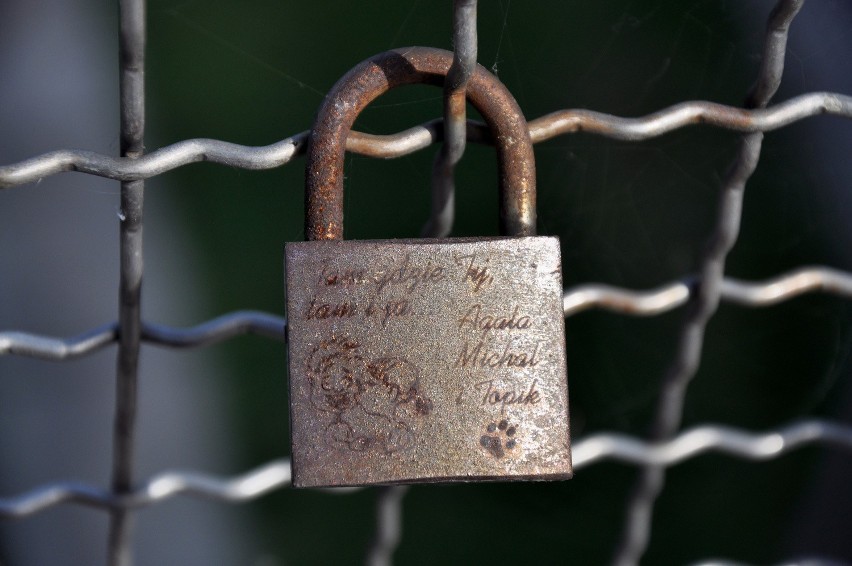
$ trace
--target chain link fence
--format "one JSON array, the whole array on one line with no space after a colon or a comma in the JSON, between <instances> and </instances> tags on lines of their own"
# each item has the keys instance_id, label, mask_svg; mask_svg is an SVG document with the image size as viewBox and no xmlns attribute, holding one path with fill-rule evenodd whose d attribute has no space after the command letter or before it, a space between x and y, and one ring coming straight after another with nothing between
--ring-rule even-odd
<instances>
[{"instance_id":1,"label":"chain link fence","mask_svg":"<svg viewBox=\"0 0 852 566\"><path fill-rule=\"evenodd\" d=\"M633 144L699 124L743 134L729 171L721 179L716 219L694 274L646 291L596 283L582 283L565 290L563 302L570 334L570 318L593 308L627 317L659 316L684 306L676 350L661 380L649 434L643 437L615 432L597 432L574 438L573 457L576 474L594 473L590 466L606 461L623 462L638 469L638 478L626 501L622 533L614 549L611 562L622 566L640 563L653 536L654 512L670 468L713 451L749 461L775 460L804 445L827 445L847 455L852 448L852 428L846 423L811 417L760 432L717 424L683 427L686 395L701 364L706 328L724 302L750 308L770 307L814 292L852 299L852 274L825 266L798 267L762 280L747 280L726 276L726 259L738 240L746 187L760 160L764 134L822 114L852 118L852 97L834 92L810 92L772 103L784 72L789 30L804 0L780 0L769 16L759 71L743 108L710 102L680 102L639 118L626 118L592 110L561 110L528 121L535 144L578 132ZM120 14L121 108L120 158L89 151L59 150L0 167L0 189L25 190L41 179L70 170L120 181L120 306L118 320L67 339L10 329L0 332L0 356L19 356L55 361L70 361L118 344L112 483L107 487L61 480L0 499L0 518L22 521L59 505L85 505L110 515L109 564L132 563L132 519L139 510L178 497L203 497L233 503L257 499L290 486L290 460L276 459L233 477L219 477L200 472L165 472L139 479L134 472L135 423L136 415L139 350L154 345L181 349L202 347L249 333L282 343L286 341L286 319L274 313L239 310L191 327L174 327L141 319L143 197L146 180L202 160L244 170L274 169L289 164L303 154L309 132L299 133L267 146L255 147L212 139L190 139L145 152L145 0L123 0ZM390 136L353 132L346 145L352 154L383 158L399 158L441 142L444 129L439 119ZM372 564L389 564L403 537L403 512L411 487L378 488L375 529L367 560ZM485 126L473 120L467 126L467 142L488 144ZM446 225L446 211L436 207L429 225ZM840 563L829 559L805 558L794 563L823 564ZM358 489L335 492L341 498L354 497ZM468 11L458 17L476 18Z\"/></svg>"}]
</instances>

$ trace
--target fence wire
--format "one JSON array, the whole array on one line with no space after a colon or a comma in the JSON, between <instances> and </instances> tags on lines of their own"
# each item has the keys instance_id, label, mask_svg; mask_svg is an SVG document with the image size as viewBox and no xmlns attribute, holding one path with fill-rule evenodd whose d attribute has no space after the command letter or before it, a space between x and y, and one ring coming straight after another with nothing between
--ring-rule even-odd
<instances>
[{"instance_id":1,"label":"fence wire","mask_svg":"<svg viewBox=\"0 0 852 566\"><path fill-rule=\"evenodd\" d=\"M529 122L530 135L534 143L540 143L562 135L584 132L622 141L641 141L660 136L688 126L703 124L737 132L767 132L791 125L807 118L825 114L848 118L852 117L852 96L828 92L816 92L797 96L767 109L745 109L704 101L693 101L676 104L647 116L635 118L621 117L583 109L568 109L554 112ZM192 163L209 162L247 170L263 170L279 167L304 154L309 133L305 131L266 146L251 147L214 139L189 139L161 148L135 159L119 158L83 150L63 150L53 151L12 165L0 166L0 189L31 183L61 172L76 171L120 181L129 181L151 178ZM381 135L352 131L347 138L347 150L353 153L376 158L398 158L426 148L444 140L442 120L435 120L395 134ZM474 121L467 121L467 142L490 143L490 135L485 125Z\"/></svg>"},{"instance_id":2,"label":"fence wire","mask_svg":"<svg viewBox=\"0 0 852 566\"><path fill-rule=\"evenodd\" d=\"M764 281L745 281L724 277L725 258L737 240L744 188L760 157L763 134L823 113L852 119L852 96L828 92L812 92L767 107L780 83L789 28L804 0L780 0L770 15L760 72L744 109L705 101L682 102L641 118L624 118L587 110L561 110L528 122L534 143L579 131L625 141L641 141L699 123L744 134L738 155L722 185L717 221L697 274L650 290L627 289L594 283L565 290L563 305L566 318L593 308L634 316L653 316L687 305L677 353L664 379L652 432L647 440L614 433L594 434L573 443L574 468L579 470L610 459L638 466L641 474L627 506L623 536L612 562L618 565L638 564L649 541L655 500L664 488L667 468L712 451L747 460L772 460L803 446L817 444L852 451L852 427L824 420L806 420L760 434L716 424L680 431L685 393L700 363L705 328L722 301L749 307L767 307L813 292L852 299L852 274L821 266L803 267ZM238 476L222 478L191 471L163 472L141 483L134 482L133 463L136 381L139 350L142 343L175 348L195 348L250 334L286 342L286 320L278 315L254 311L236 311L185 329L140 320L139 291L143 268L142 240L144 180L195 162L208 161L250 171L280 167L304 152L309 132L303 132L267 146L250 147L212 139L185 140L143 155L145 16L145 0L122 0L120 14L121 154L119 158L82 150L59 150L0 168L0 188L24 185L61 172L75 171L121 181L121 276L118 320L67 339L16 331L0 331L0 354L61 361L88 355L114 343L118 344L115 448L111 488L61 480L0 500L0 517L25 518L62 504L77 504L107 511L112 517L109 539L110 564L131 564L130 542L133 511L182 495L234 502L252 500L291 485L290 459L274 460ZM390 136L352 132L347 141L347 151L373 157L396 158L447 140L435 162L433 207L426 233L446 235L452 222L453 171L466 142L491 143L485 125L464 119L464 104L447 103L444 117ZM383 487L377 496L375 537L366 557L371 565L389 564L403 535L401 514L407 487ZM456 62L444 95L447 102L463 95L467 72L476 58L475 1L456 0ZM831 565L839 562L818 557L804 557L783 564ZM359 488L323 490L340 497ZM701 564L739 564L725 559L712 559Z\"/></svg>"},{"instance_id":3,"label":"fence wire","mask_svg":"<svg viewBox=\"0 0 852 566\"><path fill-rule=\"evenodd\" d=\"M643 466L673 466L706 453L714 452L752 461L771 460L810 444L822 444L852 451L852 427L815 419L792 424L780 429L758 434L719 425L702 426L684 432L669 441L652 443L621 434L596 434L578 441L572 449L573 466L577 471L605 461L616 461ZM198 496L229 502L244 502L253 500L278 489L289 487L291 483L290 460L284 457L232 478L219 478L202 473L173 471L157 474L129 493L119 494L90 485L76 482L56 482L17 496L0 500L0 516L14 518L30 516L64 503L74 503L102 509L136 509L156 504L180 495ZM402 498L385 493L379 497L379 509L385 509ZM362 488L330 488L322 490L334 496L356 492ZM398 526L380 524L380 528L394 534ZM385 541L389 536L381 535L376 540ZM390 511L378 511L381 518Z\"/></svg>"},{"instance_id":4,"label":"fence wire","mask_svg":"<svg viewBox=\"0 0 852 566\"><path fill-rule=\"evenodd\" d=\"M743 137L737 157L723 183L716 225L701 263L701 273L698 279L696 292L691 294L688 304L689 311L683 324L677 353L664 378L651 434L653 440L662 441L672 437L681 426L687 390L700 365L706 328L719 306L726 259L738 238L742 214L743 193L747 182L757 167L762 147L763 132L753 132ZM647 548L650 537L654 504L665 485L666 466L653 463L644 467L628 503L624 531L613 562L617 566L631 566L638 563ZM770 15L760 72L746 103L748 107L764 108L780 84L786 50L787 34L791 22L803 5L803 0L781 0Z\"/></svg>"}]
</instances>

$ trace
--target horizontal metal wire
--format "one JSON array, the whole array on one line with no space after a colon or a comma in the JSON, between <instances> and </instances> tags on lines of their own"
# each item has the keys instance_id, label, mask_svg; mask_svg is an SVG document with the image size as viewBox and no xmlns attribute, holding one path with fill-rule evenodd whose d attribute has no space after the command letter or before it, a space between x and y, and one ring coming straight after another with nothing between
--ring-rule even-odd
<instances>
[{"instance_id":1,"label":"horizontal metal wire","mask_svg":"<svg viewBox=\"0 0 852 566\"><path fill-rule=\"evenodd\" d=\"M798 96L769 108L761 109L743 109L710 102L700 101L683 102L640 118L618 118L607 114L586 110L563 110L546 115L530 123L530 134L535 143L563 134L582 131L625 141L639 141L659 136L689 125L705 124L739 132L767 132L789 125L808 117L823 114L852 117L852 97L845 95L826 92L817 92Z\"/></svg>"},{"instance_id":2,"label":"horizontal metal wire","mask_svg":"<svg viewBox=\"0 0 852 566\"><path fill-rule=\"evenodd\" d=\"M727 277L722 283L722 296L726 301L747 306L769 306L805 293L822 292L852 298L852 274L825 267L807 267L761 282L748 282ZM258 311L236 311L188 328L178 328L148 323L143 323L142 336L143 341L164 346L180 348L206 346L244 334L255 334L282 341L286 341L286 320L282 317ZM566 291L562 298L565 317L596 308L637 316L650 316L671 310L685 303L693 286L690 280L672 283L647 291L628 290L599 284L583 285ZM63 339L16 331L0 331L0 355L16 355L58 361L76 358L94 352L115 342L118 334L117 322L97 328L75 337Z\"/></svg>"},{"instance_id":3,"label":"horizontal metal wire","mask_svg":"<svg viewBox=\"0 0 852 566\"><path fill-rule=\"evenodd\" d=\"M0 501L0 517L21 517L31 515L60 504L70 502L101 508L137 508L170 498L179 494L187 494L234 502L251 500L273 490L290 484L290 460L281 458L234 478L222 479L209 475L190 472L167 472L156 476L128 496L120 497L113 495L110 491L75 482L59 482L38 488L20 496Z\"/></svg>"},{"instance_id":4,"label":"horizontal metal wire","mask_svg":"<svg viewBox=\"0 0 852 566\"><path fill-rule=\"evenodd\" d=\"M286 318L258 311L235 311L190 328L184 329L145 323L142 330L142 341L165 346L181 348L205 346L219 342L241 335L254 334L281 341L286 341Z\"/></svg>"},{"instance_id":5,"label":"horizontal metal wire","mask_svg":"<svg viewBox=\"0 0 852 566\"><path fill-rule=\"evenodd\" d=\"M849 562L829 558L811 557L805 557L785 561L775 564L775 566L848 566ZM733 561L722 559L714 559L691 564L691 566L749 566L749 564L737 561Z\"/></svg>"},{"instance_id":6,"label":"horizontal metal wire","mask_svg":"<svg viewBox=\"0 0 852 566\"><path fill-rule=\"evenodd\" d=\"M818 114L828 114L852 118L852 97L836 93L814 92L793 98L770 108L749 110L703 101L684 102L643 117L625 118L587 110L562 110L529 122L530 133L534 144L559 135L581 131L622 140L636 141L655 137L689 125L705 124L740 132L770 131ZM190 139L170 145L136 159L120 158L82 150L61 150L51 152L13 164L0 167L0 189L31 182L65 171L76 171L123 181L146 179L191 163L207 161L250 170L270 169L283 165L305 151L308 132L303 132L270 145L255 147L208 139ZM347 150L360 154L386 158L399 157L427 147L442 138L442 120L436 120L392 135L372 135L352 131L347 141ZM490 136L483 123L468 122L468 140L475 142L489 142Z\"/></svg>"},{"instance_id":7,"label":"horizontal metal wire","mask_svg":"<svg viewBox=\"0 0 852 566\"><path fill-rule=\"evenodd\" d=\"M157 324L143 323L142 340L150 343L177 348L198 347L217 343L240 335L255 334L282 341L286 340L286 320L282 317L258 311L236 311L188 328L176 328ZM75 337L64 339L42 336L23 332L11 331L0 332L0 355L16 355L39 358L52 361L71 359L91 353L116 341L118 333L118 323L111 323L97 328Z\"/></svg>"},{"instance_id":8,"label":"horizontal metal wire","mask_svg":"<svg viewBox=\"0 0 852 566\"><path fill-rule=\"evenodd\" d=\"M749 282L733 278L724 278L720 292L725 301L744 306L759 307L770 306L806 293L823 292L852 299L852 274L827 267L804 267L762 282ZM597 308L638 316L651 316L677 308L686 302L694 286L694 280L688 279L683 281L673 282L648 291L639 291L623 289L600 284L583 285L567 291L563 297L563 306L566 317L588 309Z\"/></svg>"},{"instance_id":9,"label":"horizontal metal wire","mask_svg":"<svg viewBox=\"0 0 852 566\"><path fill-rule=\"evenodd\" d=\"M753 434L723 426L705 426L692 429L667 442L649 443L624 435L608 434L593 435L572 447L572 460L575 468L610 459L641 465L651 465L670 466L709 451L715 451L751 460L765 460L774 458L799 446L816 442L836 445L846 449L852 449L852 428L821 421L804 421L778 430L763 434Z\"/></svg>"},{"instance_id":10,"label":"horizontal metal wire","mask_svg":"<svg viewBox=\"0 0 852 566\"><path fill-rule=\"evenodd\" d=\"M852 450L852 427L829 422L813 420L796 423L776 431L758 434L722 426L703 426L690 430L667 442L652 444L621 434L597 434L574 443L572 459L575 471L609 459L633 464L670 466L711 451L751 460L773 459L804 445L825 444ZM222 478L194 472L168 472L157 475L127 496L118 497L103 489L76 482L59 482L43 486L15 497L0 499L0 517L19 518L31 515L63 503L75 503L104 509L145 507L182 494L233 502L249 501L272 491L289 486L291 482L290 461L283 457L234 478ZM349 493L359 488L324 490L333 493Z\"/></svg>"},{"instance_id":11,"label":"horizontal metal wire","mask_svg":"<svg viewBox=\"0 0 852 566\"><path fill-rule=\"evenodd\" d=\"M116 341L118 332L118 323L111 323L94 329L75 337L64 339L44 336L18 331L6 331L0 332L0 355L14 355L39 358L52 361L58 361L80 357L98 350Z\"/></svg>"}]
</instances>

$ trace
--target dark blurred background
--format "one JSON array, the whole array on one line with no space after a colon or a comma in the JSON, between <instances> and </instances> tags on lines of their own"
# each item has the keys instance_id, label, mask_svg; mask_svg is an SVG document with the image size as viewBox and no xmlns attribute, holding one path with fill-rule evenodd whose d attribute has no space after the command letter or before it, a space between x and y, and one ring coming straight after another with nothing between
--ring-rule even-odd
<instances>
[{"instance_id":1,"label":"dark blurred background","mask_svg":"<svg viewBox=\"0 0 852 566\"><path fill-rule=\"evenodd\" d=\"M452 1L149 1L147 150L188 138L205 137L261 146L310 128L317 107L332 84L354 64L382 50L414 44L451 48ZM770 1L681 0L499 1L479 5L479 61L506 82L529 120L562 108L586 108L622 116L641 116L681 101L699 99L740 106L757 73ZM635 289L651 288L693 273L715 217L720 183L735 154L739 134L693 126L649 141L631 144L579 133L537 144L539 232L561 237L565 287L594 282ZM239 308L283 313L282 243L303 238L303 159L271 171L251 172L209 164L190 165L148 181L144 317L164 324L190 325ZM717 556L763 565L801 554L851 560L848 472L841 453L811 447L766 463L708 454L669 469L667 486L657 506L646 564L680 564ZM635 466L603 462L581 470L569 483L413 487L406 496L398 563L607 563L620 534L626 497L637 475ZM760 432L808 417L850 420L850 305L837 297L808 295L770 308L750 309L724 304L709 326L703 363L687 397L684 426L713 422ZM250 336L190 354L148 348L143 359L140 480L165 468L190 467L229 476L289 453L284 345ZM10 163L49 149L75 147L118 153L116 13L112 2L97 1L0 4L0 133L0 163ZM0 290L0 327L68 336L115 318L117 286L117 183L66 174L0 193L2 278L28 282ZM242 507L180 498L138 514L138 563L324 564L361 562L374 528L374 489L342 496L285 489ZM728 260L728 276L763 280L803 265L820 264L852 271L848 153L852 130L838 118L813 118L767 135L759 168L747 186L741 239ZM94 376L81 380L104 399L83 393L62 366L29 360L0 360L1 385L0 486L5 496L71 475L107 486L114 349L109 349ZM683 308L651 319L589 311L566 320L573 441L603 430L645 435L663 374L674 353ZM352 239L415 237L428 214L432 148L393 161L347 157L346 230ZM775 102L810 91L852 92L852 4L839 0L809 2L792 25L784 80ZM107 522L96 511L77 509L0 525L0 555L13 564L33 564L33 540L55 549L51 564L103 561ZM457 173L457 219L454 235L494 235L497 229L496 161L493 148L470 145ZM372 133L392 133L442 115L441 90L421 85L384 95L361 115L355 128ZM52 422L57 383L95 408ZM59 459L50 439L81 422L80 448ZM104 224L104 231L75 242L91 225L68 212L72 205ZM28 439L21 411L43 425L40 436ZM21 450L56 463L21 468ZM77 259L64 269L81 271L72 280L54 264L70 254ZM81 290L47 308L45 299L76 286ZM70 300L79 301L63 325L52 323ZM86 261L96 262L103 275L92 280ZM66 468L78 457L103 464ZM50 238L41 249L24 248L35 238ZM47 310L46 323L33 323L38 309ZM46 208L31 209L35 193ZM39 221L51 209L59 220ZM33 271L42 262L53 275Z\"/></svg>"}]
</instances>

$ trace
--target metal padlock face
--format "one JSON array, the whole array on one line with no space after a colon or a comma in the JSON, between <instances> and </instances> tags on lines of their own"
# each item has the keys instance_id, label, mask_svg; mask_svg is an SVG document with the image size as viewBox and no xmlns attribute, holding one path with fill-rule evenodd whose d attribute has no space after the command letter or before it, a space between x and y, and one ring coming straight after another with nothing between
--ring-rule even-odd
<instances>
[{"instance_id":1,"label":"metal padlock face","mask_svg":"<svg viewBox=\"0 0 852 566\"><path fill-rule=\"evenodd\" d=\"M550 237L517 238L308 242L286 244L286 263L293 476L294 486L336 486L417 482L543 479L568 479L571 475L561 266L558 239Z\"/></svg>"}]
</instances>

